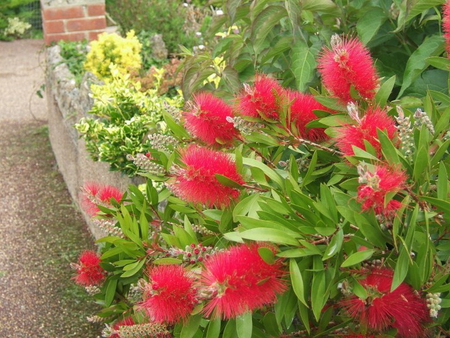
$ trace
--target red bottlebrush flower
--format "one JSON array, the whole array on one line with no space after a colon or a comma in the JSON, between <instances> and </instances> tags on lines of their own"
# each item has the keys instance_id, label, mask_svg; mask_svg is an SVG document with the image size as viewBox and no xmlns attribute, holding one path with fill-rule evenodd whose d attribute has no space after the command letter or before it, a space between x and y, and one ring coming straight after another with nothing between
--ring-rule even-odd
<instances>
[{"instance_id":1,"label":"red bottlebrush flower","mask_svg":"<svg viewBox=\"0 0 450 338\"><path fill-rule=\"evenodd\" d=\"M105 271L100 265L101 261L96 252L89 250L85 250L80 256L78 263L74 264L78 275L73 278L77 284L85 286L99 285L104 279L106 275Z\"/></svg>"},{"instance_id":2,"label":"red bottlebrush flower","mask_svg":"<svg viewBox=\"0 0 450 338\"><path fill-rule=\"evenodd\" d=\"M183 113L185 120L186 129L193 135L209 146L219 146L223 144L229 145L238 137L238 131L234 128L233 123L227 121L227 117L233 117L233 111L232 107L228 105L221 99L207 92L194 95L194 101L189 111Z\"/></svg>"},{"instance_id":3,"label":"red bottlebrush flower","mask_svg":"<svg viewBox=\"0 0 450 338\"><path fill-rule=\"evenodd\" d=\"M376 166L373 173L364 169L362 166L359 166L360 176L359 181L361 184L358 188L358 202L362 203L362 210L364 211L372 208L377 215L382 215L387 219L392 219L395 214L395 211L401 207L401 203L395 200L391 200L386 205L385 200L386 196L390 193L396 193L405 187L406 176L404 172L387 166Z\"/></svg>"},{"instance_id":4,"label":"red bottlebrush flower","mask_svg":"<svg viewBox=\"0 0 450 338\"><path fill-rule=\"evenodd\" d=\"M226 153L215 151L205 148L192 145L183 152L181 159L185 167L178 170L175 176L175 180L169 187L175 194L185 201L204 204L208 207L215 207L222 208L226 207L236 200L240 194L239 190L222 184L218 181L215 175L220 174L240 184L244 183L241 175L237 172L236 165Z\"/></svg>"},{"instance_id":5,"label":"red bottlebrush flower","mask_svg":"<svg viewBox=\"0 0 450 338\"><path fill-rule=\"evenodd\" d=\"M330 110L315 100L314 96L296 91L286 91L288 100L292 102L290 107L291 113L291 122L294 123L301 137L308 140L315 142L321 141L327 139L328 137L325 133L323 128L307 128L306 125L317 118L313 111L316 110L324 110L328 111Z\"/></svg>"},{"instance_id":6,"label":"red bottlebrush flower","mask_svg":"<svg viewBox=\"0 0 450 338\"><path fill-rule=\"evenodd\" d=\"M212 314L215 317L220 317L226 319L234 318L246 312L251 311L276 301L277 295L285 291L286 287L285 283L281 278L285 273L283 269L281 260L277 260L272 264L266 263L261 257L258 252L258 248L262 247L262 244L244 245L234 246L225 251L219 252L213 255L205 261L205 269L202 275L202 284L206 291L212 294L208 303L204 309L204 313L208 316Z\"/></svg>"},{"instance_id":7,"label":"red bottlebrush flower","mask_svg":"<svg viewBox=\"0 0 450 338\"><path fill-rule=\"evenodd\" d=\"M444 36L446 44L447 57L450 58L450 1L446 1L446 2L443 7L443 21L442 19L443 24L443 28Z\"/></svg>"},{"instance_id":8,"label":"red bottlebrush flower","mask_svg":"<svg viewBox=\"0 0 450 338\"><path fill-rule=\"evenodd\" d=\"M343 103L346 104L354 99L351 96L351 86L355 89L363 99L372 99L375 94L375 90L380 82L375 68L368 50L358 39L343 39L336 35L333 35L331 43L331 49L325 48L321 53L318 60L318 69L321 75L324 86Z\"/></svg>"},{"instance_id":9,"label":"red bottlebrush flower","mask_svg":"<svg viewBox=\"0 0 450 338\"><path fill-rule=\"evenodd\" d=\"M111 207L111 200L114 199L119 202L122 199L123 193L116 187L109 185L104 185L97 183L93 182L89 182L84 185L81 201L81 204L83 208L88 215L92 217L96 215L100 210L98 207L99 204L107 207Z\"/></svg>"},{"instance_id":10,"label":"red bottlebrush flower","mask_svg":"<svg viewBox=\"0 0 450 338\"><path fill-rule=\"evenodd\" d=\"M418 338L425 337L425 324L430 321L429 312L425 300L419 297L416 291L413 290L411 286L405 283L401 283L394 291L390 291L393 278L393 270L386 268L375 268L370 270L367 276L358 282L367 290L368 295L366 299L360 299L356 295L344 300L340 304L347 314L351 317L358 323L371 330L380 333L388 329L393 328L397 329L397 336L400 338Z\"/></svg>"},{"instance_id":11,"label":"red bottlebrush flower","mask_svg":"<svg viewBox=\"0 0 450 338\"><path fill-rule=\"evenodd\" d=\"M237 105L235 109L238 116L239 115L254 117L259 117L268 118L274 120L278 120L279 116L278 112L280 108L280 99L284 93L282 86L275 80L265 75L258 75L252 87L247 85L237 98Z\"/></svg>"},{"instance_id":12,"label":"red bottlebrush flower","mask_svg":"<svg viewBox=\"0 0 450 338\"><path fill-rule=\"evenodd\" d=\"M153 267L149 271L149 281L144 291L144 300L140 305L147 313L153 322L157 323L174 324L186 319L192 311L197 303L196 290L194 287L192 278L190 278L184 268L178 265L162 265Z\"/></svg>"},{"instance_id":13,"label":"red bottlebrush flower","mask_svg":"<svg viewBox=\"0 0 450 338\"><path fill-rule=\"evenodd\" d=\"M117 333L123 325L124 326L130 326L135 325L135 324L134 320L130 317L128 317L126 318L116 322L112 327L112 329L113 333L109 336L106 338L121 338L119 334Z\"/></svg>"},{"instance_id":14,"label":"red bottlebrush flower","mask_svg":"<svg viewBox=\"0 0 450 338\"><path fill-rule=\"evenodd\" d=\"M337 145L344 154L345 155L350 156L354 155L353 146L366 150L364 141L367 141L376 149L378 156L381 156L381 145L378 139L377 129L378 130L386 131L389 138L393 139L396 134L396 129L394 120L387 115L386 111L383 110L377 107L378 108L369 108L364 117L357 121L357 125L348 125L337 129L338 135L336 139L337 141Z\"/></svg>"}]
</instances>

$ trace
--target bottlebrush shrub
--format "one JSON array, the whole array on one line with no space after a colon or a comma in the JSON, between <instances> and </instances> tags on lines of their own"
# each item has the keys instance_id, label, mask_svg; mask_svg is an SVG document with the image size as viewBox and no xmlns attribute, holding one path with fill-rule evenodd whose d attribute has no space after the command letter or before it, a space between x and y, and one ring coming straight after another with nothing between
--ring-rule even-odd
<instances>
[{"instance_id":1,"label":"bottlebrush shrub","mask_svg":"<svg viewBox=\"0 0 450 338\"><path fill-rule=\"evenodd\" d=\"M151 148L150 146L151 140L146 136L152 132L164 133L165 125L162 116L166 104L175 107L181 107L184 103L181 95L170 97L158 94L160 81L156 81L153 88L142 92L140 82L132 81L129 75L121 73L113 64L111 68L112 76L110 81L102 85L91 85L91 90L94 103L89 116L81 119L75 126L81 136L86 142L86 147L94 161L109 162L111 170L120 171L129 176L134 176L138 170L132 159L135 154L148 152ZM154 76L161 80L163 73L159 72Z\"/></svg>"},{"instance_id":2,"label":"bottlebrush shrub","mask_svg":"<svg viewBox=\"0 0 450 338\"><path fill-rule=\"evenodd\" d=\"M342 109L342 98L298 93L285 89L273 79L257 77L255 83L245 84L244 91L228 102L221 103L211 94L197 94L178 117L163 111L167 134L149 136L153 141L147 153L139 155L144 177L148 179L144 186L130 186L127 195L110 207L100 206L96 221L111 225L110 235L98 240L101 263L107 277L94 298L105 307L96 315L121 337L293 337L445 337L450 329L450 261L449 144L450 95L430 90L417 108L387 101L395 82L391 78L381 82L372 95L358 95ZM223 129L213 127L223 125L223 118L235 128L232 139L223 142ZM114 326L127 318L132 318L134 325ZM251 114L247 103L256 102Z\"/></svg>"},{"instance_id":3,"label":"bottlebrush shrub","mask_svg":"<svg viewBox=\"0 0 450 338\"><path fill-rule=\"evenodd\" d=\"M117 34L103 33L99 35L97 40L93 40L90 44L90 50L87 55L84 65L85 70L90 71L102 80L109 80L112 76L110 67L112 63L115 66L117 70L125 74L129 73L131 71L140 69L141 65L141 58L140 53L142 46L133 31L129 31L124 38Z\"/></svg>"}]
</instances>

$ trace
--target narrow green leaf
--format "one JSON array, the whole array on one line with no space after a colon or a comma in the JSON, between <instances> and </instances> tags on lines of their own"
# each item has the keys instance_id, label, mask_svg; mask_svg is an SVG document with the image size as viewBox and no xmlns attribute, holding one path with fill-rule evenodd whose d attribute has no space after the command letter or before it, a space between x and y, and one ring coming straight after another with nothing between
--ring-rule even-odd
<instances>
[{"instance_id":1,"label":"narrow green leaf","mask_svg":"<svg viewBox=\"0 0 450 338\"><path fill-rule=\"evenodd\" d=\"M243 158L243 164L251 167L255 167L260 169L272 180L279 185L279 187L283 188L284 186L283 180L281 176L279 175L272 169L262 162L254 159L248 158Z\"/></svg>"},{"instance_id":2,"label":"narrow green leaf","mask_svg":"<svg viewBox=\"0 0 450 338\"><path fill-rule=\"evenodd\" d=\"M251 338L252 336L253 327L252 318L252 313L250 312L246 312L236 318L236 330L238 338Z\"/></svg>"},{"instance_id":3,"label":"narrow green leaf","mask_svg":"<svg viewBox=\"0 0 450 338\"><path fill-rule=\"evenodd\" d=\"M423 196L420 198L428 202L447 213L450 213L450 203L448 200L444 200L436 198Z\"/></svg>"},{"instance_id":4,"label":"narrow green leaf","mask_svg":"<svg viewBox=\"0 0 450 338\"><path fill-rule=\"evenodd\" d=\"M292 236L292 232L288 233L284 230L281 230L269 228L255 228L253 229L247 230L239 233L240 237L251 240L258 241L265 241L280 244L291 245L296 246L300 243ZM295 236L300 238L300 235Z\"/></svg>"},{"instance_id":5,"label":"narrow green leaf","mask_svg":"<svg viewBox=\"0 0 450 338\"><path fill-rule=\"evenodd\" d=\"M450 60L447 58L437 56L427 57L426 61L428 64L438 69L445 70L443 71L448 71L450 68Z\"/></svg>"},{"instance_id":6,"label":"narrow green leaf","mask_svg":"<svg viewBox=\"0 0 450 338\"><path fill-rule=\"evenodd\" d=\"M216 318L216 319L210 321L207 329L206 338L219 338L221 327L221 320L220 318Z\"/></svg>"},{"instance_id":7,"label":"narrow green leaf","mask_svg":"<svg viewBox=\"0 0 450 338\"><path fill-rule=\"evenodd\" d=\"M342 268L352 266L360 263L371 258L375 250L371 249L367 249L369 250L359 251L354 253L349 256L341 265Z\"/></svg>"},{"instance_id":8,"label":"narrow green leaf","mask_svg":"<svg viewBox=\"0 0 450 338\"><path fill-rule=\"evenodd\" d=\"M420 147L416 154L413 171L413 176L415 180L416 181L420 181L421 176L427 176L429 164L430 163L429 154L427 149L425 146L421 146L423 147Z\"/></svg>"},{"instance_id":9,"label":"narrow green leaf","mask_svg":"<svg viewBox=\"0 0 450 338\"><path fill-rule=\"evenodd\" d=\"M391 291L395 290L404 280L406 277L408 272L410 261L410 256L408 252L406 247L403 246L400 251L400 252L396 265L395 269L392 283L391 287Z\"/></svg>"},{"instance_id":10,"label":"narrow green leaf","mask_svg":"<svg viewBox=\"0 0 450 338\"><path fill-rule=\"evenodd\" d=\"M117 278L111 279L113 278L109 278L106 286L105 299L105 307L107 307L111 306L112 302L114 301L118 280Z\"/></svg>"},{"instance_id":11,"label":"narrow green leaf","mask_svg":"<svg viewBox=\"0 0 450 338\"><path fill-rule=\"evenodd\" d=\"M334 235L326 249L323 255L322 260L326 260L332 257L338 253L339 253L342 247L343 239L343 230L339 228L339 231Z\"/></svg>"},{"instance_id":12,"label":"narrow green leaf","mask_svg":"<svg viewBox=\"0 0 450 338\"><path fill-rule=\"evenodd\" d=\"M378 134L378 138L381 144L382 153L388 162L389 163L394 165L399 163L399 157L397 151L397 150L390 139L387 135L385 131L382 131L378 129L377 132Z\"/></svg>"},{"instance_id":13,"label":"narrow green leaf","mask_svg":"<svg viewBox=\"0 0 450 338\"><path fill-rule=\"evenodd\" d=\"M272 250L266 247L260 247L259 249L258 247L258 252L261 257L265 262L269 264L273 264L275 261L275 256Z\"/></svg>"},{"instance_id":14,"label":"narrow green leaf","mask_svg":"<svg viewBox=\"0 0 450 338\"><path fill-rule=\"evenodd\" d=\"M448 187L449 183L447 171L444 162L441 162L439 168L438 178L437 185L437 198L442 200L446 200L449 198L448 191Z\"/></svg>"},{"instance_id":15,"label":"narrow green leaf","mask_svg":"<svg viewBox=\"0 0 450 338\"><path fill-rule=\"evenodd\" d=\"M289 267L291 282L294 292L299 300L307 307L309 307L308 306L305 299L304 284L302 276L299 268L297 263L295 259L290 259L289 263Z\"/></svg>"},{"instance_id":16,"label":"narrow green leaf","mask_svg":"<svg viewBox=\"0 0 450 338\"><path fill-rule=\"evenodd\" d=\"M229 178L226 176L219 174L215 174L216 179L222 184L228 187L234 188L237 189L243 189L242 185Z\"/></svg>"},{"instance_id":17,"label":"narrow green leaf","mask_svg":"<svg viewBox=\"0 0 450 338\"><path fill-rule=\"evenodd\" d=\"M236 321L233 319L229 320L225 327L222 337L223 338L236 338L237 335L236 330Z\"/></svg>"},{"instance_id":18,"label":"narrow green leaf","mask_svg":"<svg viewBox=\"0 0 450 338\"><path fill-rule=\"evenodd\" d=\"M394 75L383 83L377 92L375 98L376 101L380 107L384 107L385 106L395 84L396 78L396 76Z\"/></svg>"},{"instance_id":19,"label":"narrow green leaf","mask_svg":"<svg viewBox=\"0 0 450 338\"><path fill-rule=\"evenodd\" d=\"M309 10L313 12L335 12L337 11L337 7L335 3L331 0L301 0L303 10Z\"/></svg>"},{"instance_id":20,"label":"narrow green leaf","mask_svg":"<svg viewBox=\"0 0 450 338\"><path fill-rule=\"evenodd\" d=\"M199 328L202 317L201 314L196 314L198 315L192 316L190 317L188 322L182 326L181 332L180 334L180 338L193 338L195 334L196 334Z\"/></svg>"},{"instance_id":21,"label":"narrow green leaf","mask_svg":"<svg viewBox=\"0 0 450 338\"><path fill-rule=\"evenodd\" d=\"M327 300L328 294L325 292L326 288L326 276L325 271L316 271L313 275L311 290L311 303L314 316L317 322L319 321L323 307Z\"/></svg>"},{"instance_id":22,"label":"narrow green leaf","mask_svg":"<svg viewBox=\"0 0 450 338\"><path fill-rule=\"evenodd\" d=\"M160 265L164 265L181 264L182 262L182 260L175 258L165 257L167 258L160 258L153 261L153 264Z\"/></svg>"},{"instance_id":23,"label":"narrow green leaf","mask_svg":"<svg viewBox=\"0 0 450 338\"><path fill-rule=\"evenodd\" d=\"M230 19L230 24L231 26L234 22L236 14L236 10L239 6L241 4L242 0L227 0L225 4L225 6L227 10L228 15Z\"/></svg>"},{"instance_id":24,"label":"narrow green leaf","mask_svg":"<svg viewBox=\"0 0 450 338\"><path fill-rule=\"evenodd\" d=\"M124 278L133 276L139 272L142 268L144 265L146 261L145 259L141 259L135 266L134 264L133 268L121 274L121 277ZM125 268L124 269L125 271Z\"/></svg>"}]
</instances>

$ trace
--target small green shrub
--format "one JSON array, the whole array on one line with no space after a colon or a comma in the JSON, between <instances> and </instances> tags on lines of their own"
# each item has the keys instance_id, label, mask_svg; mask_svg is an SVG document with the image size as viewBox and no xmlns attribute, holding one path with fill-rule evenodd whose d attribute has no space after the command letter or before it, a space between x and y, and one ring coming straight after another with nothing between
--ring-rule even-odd
<instances>
[{"instance_id":1,"label":"small green shrub","mask_svg":"<svg viewBox=\"0 0 450 338\"><path fill-rule=\"evenodd\" d=\"M141 45L139 41L136 37L134 31L127 32L125 39L117 34L112 34L104 33L99 35L97 40L92 41L90 45L91 49L87 55L85 64L84 65L85 69L93 73L101 79L106 80L111 78L111 65L114 64L115 69L125 74L135 70L140 69L141 65L141 56L140 58Z\"/></svg>"},{"instance_id":2,"label":"small green shrub","mask_svg":"<svg viewBox=\"0 0 450 338\"><path fill-rule=\"evenodd\" d=\"M60 41L58 44L61 48L60 54L64 62L68 67L70 71L74 76L77 83L80 83L85 72L84 65L86 60L87 48L87 41L78 42L64 41Z\"/></svg>"},{"instance_id":3,"label":"small green shrub","mask_svg":"<svg viewBox=\"0 0 450 338\"><path fill-rule=\"evenodd\" d=\"M91 85L94 106L89 113L97 117L87 117L80 120L75 126L81 136L85 139L87 148L93 160L110 163L110 169L114 171L120 171L129 176L134 176L139 170L129 157L141 153L146 153L150 148L149 141L146 135L153 131L163 132L165 128L162 122L162 116L166 103L179 108L184 104L181 95L171 98L158 94L159 86L161 82L162 71L159 76L159 81L155 81L155 88L142 92L140 82L132 81L129 75L122 74L116 67L112 66L112 79L104 85Z\"/></svg>"},{"instance_id":4,"label":"small green shrub","mask_svg":"<svg viewBox=\"0 0 450 338\"><path fill-rule=\"evenodd\" d=\"M143 31L155 34L162 34L163 39L170 54L177 54L181 51L179 45L191 48L198 43L198 38L195 34L199 29L204 15L202 11L191 5L185 6L179 0L153 0L149 1L135 0L112 0L107 3L107 11L123 32L133 29L138 34Z\"/></svg>"}]
</instances>

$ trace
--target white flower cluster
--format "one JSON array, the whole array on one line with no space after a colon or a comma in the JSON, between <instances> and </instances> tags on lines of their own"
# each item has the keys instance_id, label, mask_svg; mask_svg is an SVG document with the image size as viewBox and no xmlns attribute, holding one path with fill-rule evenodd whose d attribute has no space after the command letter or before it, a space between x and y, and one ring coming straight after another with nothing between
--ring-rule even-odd
<instances>
[{"instance_id":1,"label":"white flower cluster","mask_svg":"<svg viewBox=\"0 0 450 338\"><path fill-rule=\"evenodd\" d=\"M8 18L8 25L6 29L4 30L4 34L7 36L15 36L19 37L23 36L26 31L32 27L29 23L23 21L17 17L13 17L15 18Z\"/></svg>"},{"instance_id":2,"label":"white flower cluster","mask_svg":"<svg viewBox=\"0 0 450 338\"><path fill-rule=\"evenodd\" d=\"M427 307L429 308L430 312L430 317L434 318L438 318L438 313L441 308L441 304L442 300L440 297L440 293L428 293L426 297L427 299Z\"/></svg>"}]
</instances>

